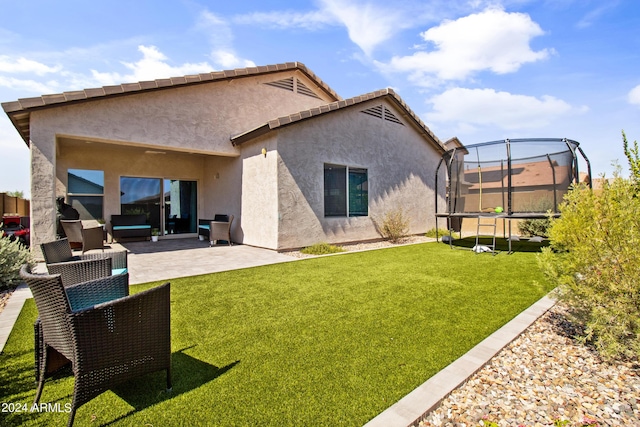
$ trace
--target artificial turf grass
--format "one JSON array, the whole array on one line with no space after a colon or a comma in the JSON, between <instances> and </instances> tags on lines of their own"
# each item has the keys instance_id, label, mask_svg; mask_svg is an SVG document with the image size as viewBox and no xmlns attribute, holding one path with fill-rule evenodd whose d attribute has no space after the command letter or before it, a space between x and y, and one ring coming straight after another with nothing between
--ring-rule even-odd
<instances>
[{"instance_id":1,"label":"artificial turf grass","mask_svg":"<svg viewBox=\"0 0 640 427\"><path fill-rule=\"evenodd\" d=\"M172 280L172 334L174 393L163 394L163 373L153 374L106 393L78 409L77 424L151 425L197 425L205 421L210 425L362 425L489 335L551 289L538 270L534 254L490 255L451 250L447 245L430 243L328 257ZM0 389L0 401L30 401L33 397L33 344L29 328L37 313L29 300L0 359L1 366L12 366L0 373L1 383L6 384L19 377L17 384ZM71 402L72 378L65 378L46 383L41 401ZM67 414L14 414L8 421L13 424L65 423ZM156 283L131 287L134 293L152 286Z\"/></svg>"}]
</instances>

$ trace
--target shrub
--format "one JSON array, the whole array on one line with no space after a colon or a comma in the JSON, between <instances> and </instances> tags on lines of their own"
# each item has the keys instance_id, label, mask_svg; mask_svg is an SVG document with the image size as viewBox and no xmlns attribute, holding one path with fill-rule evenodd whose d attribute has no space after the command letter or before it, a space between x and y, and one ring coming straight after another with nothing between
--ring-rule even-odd
<instances>
[{"instance_id":1,"label":"shrub","mask_svg":"<svg viewBox=\"0 0 640 427\"><path fill-rule=\"evenodd\" d=\"M547 275L559 284L559 296L569 304L574 319L585 326L585 335L582 339L594 344L604 359L632 357L640 353L640 255L640 198L636 195L634 180L621 178L619 167L612 180L604 181L603 191L595 192L583 186L576 187L569 192L560 207L562 217L553 221L550 229L551 247L543 249L540 264Z\"/></svg>"},{"instance_id":2,"label":"shrub","mask_svg":"<svg viewBox=\"0 0 640 427\"><path fill-rule=\"evenodd\" d=\"M449 230L438 228L436 231L436 228L432 228L425 233L425 237L436 238L436 234L437 235L441 238L444 236L448 236L449 234ZM452 232L451 234L454 239L456 239L460 238L460 233L456 232Z\"/></svg>"},{"instance_id":3,"label":"shrub","mask_svg":"<svg viewBox=\"0 0 640 427\"><path fill-rule=\"evenodd\" d=\"M380 231L383 237L393 243L397 243L404 237L407 235L409 227L409 222L408 218L405 218L403 210L399 208L386 213L383 219Z\"/></svg>"},{"instance_id":4,"label":"shrub","mask_svg":"<svg viewBox=\"0 0 640 427\"><path fill-rule=\"evenodd\" d=\"M628 161L631 174L631 178L636 186L640 186L640 152L637 141L634 141L632 147L630 147L624 131L622 131L623 143L623 147L625 155Z\"/></svg>"},{"instance_id":5,"label":"shrub","mask_svg":"<svg viewBox=\"0 0 640 427\"><path fill-rule=\"evenodd\" d=\"M12 240L6 237L0 237L0 290L5 290L15 285L20 282L19 271L23 264L28 263L33 265L31 254L28 248L17 240Z\"/></svg>"},{"instance_id":6,"label":"shrub","mask_svg":"<svg viewBox=\"0 0 640 427\"><path fill-rule=\"evenodd\" d=\"M312 255L324 255L328 254L344 252L345 250L341 247L333 245L326 243L318 243L311 246L305 248L301 250L302 253Z\"/></svg>"},{"instance_id":7,"label":"shrub","mask_svg":"<svg viewBox=\"0 0 640 427\"><path fill-rule=\"evenodd\" d=\"M518 228L521 235L531 237L536 236L549 237L549 228L551 223L549 218L532 219L520 220L518 223ZM524 209L525 212L547 212L554 209L552 201L545 199L541 199L537 203L533 203Z\"/></svg>"}]
</instances>

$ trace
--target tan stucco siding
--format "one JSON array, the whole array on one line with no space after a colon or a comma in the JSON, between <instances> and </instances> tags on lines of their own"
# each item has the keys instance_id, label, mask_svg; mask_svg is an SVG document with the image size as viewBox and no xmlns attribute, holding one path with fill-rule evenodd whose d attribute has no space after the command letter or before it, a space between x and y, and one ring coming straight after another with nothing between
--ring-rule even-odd
<instances>
[{"instance_id":1,"label":"tan stucco siding","mask_svg":"<svg viewBox=\"0 0 640 427\"><path fill-rule=\"evenodd\" d=\"M86 144L86 149L79 149L77 144L59 144L56 168L56 176L59 183L56 196L65 196L67 192L68 169L79 169L100 170L104 171L105 186L104 199L104 218L109 225L109 218L114 214L120 214L120 177L129 177L158 178L176 179L194 181L198 182L198 200L202 200L205 194L205 164L206 156L174 152L168 152L164 154L145 154L137 149L113 145L92 143ZM202 202L198 205L198 214L200 218L205 213Z\"/></svg>"},{"instance_id":2,"label":"tan stucco siding","mask_svg":"<svg viewBox=\"0 0 640 427\"><path fill-rule=\"evenodd\" d=\"M103 99L33 112L41 118L37 126L45 126L52 134L153 146L162 146L187 151L191 150L210 154L239 155L239 151L230 144L230 137L261 125L269 120L322 104L323 100L295 93L263 84L265 81L283 78L292 73L263 76L155 91ZM32 139L38 145L37 137Z\"/></svg>"},{"instance_id":3,"label":"tan stucco siding","mask_svg":"<svg viewBox=\"0 0 640 427\"><path fill-rule=\"evenodd\" d=\"M271 133L242 146L242 188L241 192L242 216L242 229L245 244L272 249L278 249L278 230L279 226L278 207L278 157L276 133ZM266 157L262 152L263 147L266 151Z\"/></svg>"},{"instance_id":4,"label":"tan stucco siding","mask_svg":"<svg viewBox=\"0 0 640 427\"><path fill-rule=\"evenodd\" d=\"M32 144L30 151L31 159L31 224L30 228L31 238L31 246L37 257L40 253L39 244L54 239L56 234L56 211L55 196L58 185L56 178L56 144L55 137L45 129L33 125L38 123L37 116L32 122L31 137L40 141L37 146Z\"/></svg>"},{"instance_id":5,"label":"tan stucco siding","mask_svg":"<svg viewBox=\"0 0 640 427\"><path fill-rule=\"evenodd\" d=\"M204 161L203 184L203 193L201 197L199 196L200 204L203 208L199 218L213 219L216 214L234 215L231 232L233 242L242 243L244 238L242 227L241 205L242 177L242 164L239 158L207 156Z\"/></svg>"},{"instance_id":6,"label":"tan stucco siding","mask_svg":"<svg viewBox=\"0 0 640 427\"><path fill-rule=\"evenodd\" d=\"M115 213L119 204L117 193L120 172L135 176L163 177L169 173L184 180L195 174L202 183L200 188L210 190L202 193L200 199L204 205L199 213L205 217L219 209L235 215L240 212L239 197L242 164L233 163L212 165L225 170L219 173L226 192L236 194L220 205L220 191L210 169L204 172L202 164L196 167L187 160L188 165L178 162L165 173L160 157L148 164L148 159L138 154L124 158L114 156L129 167L128 172L112 170L115 157L95 156L95 145L76 147L78 153L68 154L64 164L56 165L56 140L69 138L78 141L90 141L113 145L114 153L128 145L169 150L191 153L226 156L239 156L241 151L230 143L231 136L261 125L269 120L323 104L327 101L263 84L270 81L296 76L312 86L302 73L293 71L183 87L112 97L40 110L31 112L32 186L32 224L34 244L55 239L55 196L65 192L64 178L68 168L87 168L86 163L94 164L91 168L105 170L105 184L108 188L105 198L105 216ZM238 234L233 237L241 240L243 234Z\"/></svg>"},{"instance_id":7,"label":"tan stucco siding","mask_svg":"<svg viewBox=\"0 0 640 427\"><path fill-rule=\"evenodd\" d=\"M422 233L435 226L435 203L434 184L435 170L440 159L440 153L430 144L406 121L404 126L364 114L361 110L380 104L380 100L372 103L327 114L321 117L278 130L278 149L281 159L279 166L279 211L280 221L278 249L284 249L305 246L320 242L336 243L380 238L373 221L381 222L386 213L402 207L410 222L409 234ZM324 217L324 163L343 165L367 169L369 185L369 217ZM390 107L399 118L402 114L385 101L385 106Z\"/></svg>"}]
</instances>

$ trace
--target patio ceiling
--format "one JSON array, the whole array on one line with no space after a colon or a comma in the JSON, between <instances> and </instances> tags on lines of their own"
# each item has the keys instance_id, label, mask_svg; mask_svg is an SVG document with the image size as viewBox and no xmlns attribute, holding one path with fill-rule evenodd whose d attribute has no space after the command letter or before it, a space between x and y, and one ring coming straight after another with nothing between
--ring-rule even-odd
<instances>
[{"instance_id":1,"label":"patio ceiling","mask_svg":"<svg viewBox=\"0 0 640 427\"><path fill-rule=\"evenodd\" d=\"M200 152L192 150L180 149L164 146L147 145L117 141L106 141L88 138L83 138L63 136L58 136L57 141L57 155L59 155L64 151L81 150L85 150L89 148L118 150L120 152L126 152L133 156L155 155L180 154L184 154L196 156L212 156L235 157L225 153Z\"/></svg>"}]
</instances>

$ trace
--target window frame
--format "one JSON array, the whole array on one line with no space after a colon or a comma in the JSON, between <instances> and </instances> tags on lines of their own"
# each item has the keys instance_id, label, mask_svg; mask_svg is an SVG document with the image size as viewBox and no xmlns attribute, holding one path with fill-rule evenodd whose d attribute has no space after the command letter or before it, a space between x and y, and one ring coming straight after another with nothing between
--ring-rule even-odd
<instances>
[{"instance_id":1,"label":"window frame","mask_svg":"<svg viewBox=\"0 0 640 427\"><path fill-rule=\"evenodd\" d=\"M104 221L104 198L105 194L104 187L105 174L104 170L92 169L68 168L67 171L67 192L66 196L67 202L79 212L81 220L93 220ZM85 179L90 182L102 188L102 193L92 192L94 193L86 192L73 192L70 183L70 175ZM91 212L86 209L81 211L75 207L78 205L73 202L82 199L86 199L90 198L95 199L100 201L101 212L98 217L89 217L83 215L85 211L90 214ZM74 171L81 172L101 173L101 182L95 182L89 179L82 177L81 174L73 173ZM84 206L81 202L80 206Z\"/></svg>"},{"instance_id":2,"label":"window frame","mask_svg":"<svg viewBox=\"0 0 640 427\"><path fill-rule=\"evenodd\" d=\"M332 218L369 217L369 204L368 187L369 181L367 168L349 166L331 163L324 163L323 168L323 184L324 218ZM356 190L352 184L352 177L364 176L364 180L360 179L360 184L365 184L366 188ZM327 172L335 169L339 173L328 177ZM355 200L360 200L360 207L353 206ZM341 193L335 194L328 194L328 192L342 191ZM345 206L341 206L342 202Z\"/></svg>"}]
</instances>

